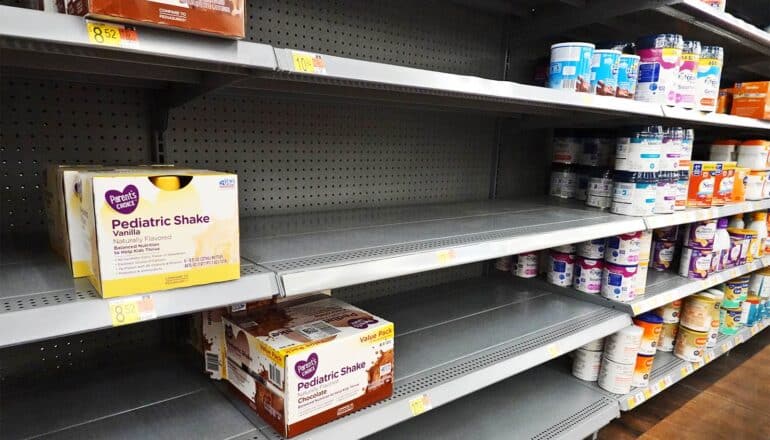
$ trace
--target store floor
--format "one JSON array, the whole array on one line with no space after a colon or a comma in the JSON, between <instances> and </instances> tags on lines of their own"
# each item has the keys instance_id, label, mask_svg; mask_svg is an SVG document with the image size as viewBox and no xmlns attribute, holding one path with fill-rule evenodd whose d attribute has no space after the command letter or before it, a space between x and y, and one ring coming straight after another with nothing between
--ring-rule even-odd
<instances>
[{"instance_id":1,"label":"store floor","mask_svg":"<svg viewBox=\"0 0 770 440\"><path fill-rule=\"evenodd\" d=\"M765 330L734 349L729 354L719 358L634 410L625 413L599 432L599 440L627 440L631 439L654 440L710 440L715 439L748 440L770 439L770 330Z\"/></svg>"}]
</instances>

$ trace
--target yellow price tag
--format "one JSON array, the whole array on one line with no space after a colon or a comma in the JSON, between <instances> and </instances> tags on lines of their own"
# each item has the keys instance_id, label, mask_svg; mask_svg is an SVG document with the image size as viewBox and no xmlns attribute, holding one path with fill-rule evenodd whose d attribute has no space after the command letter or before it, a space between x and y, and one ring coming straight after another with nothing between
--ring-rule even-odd
<instances>
[{"instance_id":1,"label":"yellow price tag","mask_svg":"<svg viewBox=\"0 0 770 440\"><path fill-rule=\"evenodd\" d=\"M664 390L665 389L667 385L665 381L666 380L661 379L658 383L658 387L660 391Z\"/></svg>"},{"instance_id":2,"label":"yellow price tag","mask_svg":"<svg viewBox=\"0 0 770 440\"><path fill-rule=\"evenodd\" d=\"M721 347L722 347L723 352L725 352L729 351L730 347L728 343L723 343Z\"/></svg>"},{"instance_id":3,"label":"yellow price tag","mask_svg":"<svg viewBox=\"0 0 770 440\"><path fill-rule=\"evenodd\" d=\"M551 358L555 358L561 355L561 352L560 348L557 343L554 343L547 346L547 350L549 355Z\"/></svg>"},{"instance_id":4,"label":"yellow price tag","mask_svg":"<svg viewBox=\"0 0 770 440\"><path fill-rule=\"evenodd\" d=\"M100 45L118 47L122 46L135 47L138 43L138 34L134 27L124 25L101 23L102 22L87 21L86 23L88 36L90 43Z\"/></svg>"},{"instance_id":5,"label":"yellow price tag","mask_svg":"<svg viewBox=\"0 0 770 440\"><path fill-rule=\"evenodd\" d=\"M638 315L641 311L641 305L639 304L636 304L632 305L632 311L634 316Z\"/></svg>"},{"instance_id":6,"label":"yellow price tag","mask_svg":"<svg viewBox=\"0 0 770 440\"><path fill-rule=\"evenodd\" d=\"M454 250L445 250L443 251L439 251L436 253L438 261L439 264L444 265L448 264L454 260L456 256L456 254Z\"/></svg>"},{"instance_id":7,"label":"yellow price tag","mask_svg":"<svg viewBox=\"0 0 770 440\"><path fill-rule=\"evenodd\" d=\"M427 394L423 394L409 400L409 405L413 416L417 416L433 408L429 398Z\"/></svg>"},{"instance_id":8,"label":"yellow price tag","mask_svg":"<svg viewBox=\"0 0 770 440\"><path fill-rule=\"evenodd\" d=\"M325 62L321 55L308 53L304 52L292 51L292 58L295 72L314 74L326 74L326 67Z\"/></svg>"},{"instance_id":9,"label":"yellow price tag","mask_svg":"<svg viewBox=\"0 0 770 440\"><path fill-rule=\"evenodd\" d=\"M649 388L643 390L643 393L646 399L649 399L653 394Z\"/></svg>"},{"instance_id":10,"label":"yellow price tag","mask_svg":"<svg viewBox=\"0 0 770 440\"><path fill-rule=\"evenodd\" d=\"M628 397L627 405L629 410L633 409L636 405L636 402L634 397L630 397L629 399Z\"/></svg>"},{"instance_id":11,"label":"yellow price tag","mask_svg":"<svg viewBox=\"0 0 770 440\"><path fill-rule=\"evenodd\" d=\"M134 297L115 299L108 302L111 321L113 326L119 326L156 318L157 314L153 298L151 295L143 295L140 297Z\"/></svg>"},{"instance_id":12,"label":"yellow price tag","mask_svg":"<svg viewBox=\"0 0 770 440\"><path fill-rule=\"evenodd\" d=\"M689 374L686 368L684 367L682 367L680 371L680 374L682 378L686 377Z\"/></svg>"}]
</instances>

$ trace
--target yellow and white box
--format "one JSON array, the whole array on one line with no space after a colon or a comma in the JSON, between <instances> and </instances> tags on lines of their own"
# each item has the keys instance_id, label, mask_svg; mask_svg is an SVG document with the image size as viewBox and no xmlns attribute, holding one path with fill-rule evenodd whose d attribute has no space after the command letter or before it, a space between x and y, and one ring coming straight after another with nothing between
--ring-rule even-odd
<instances>
[{"instance_id":1,"label":"yellow and white box","mask_svg":"<svg viewBox=\"0 0 770 440\"><path fill-rule=\"evenodd\" d=\"M104 298L115 297L237 279L240 273L238 201L237 175L204 170L137 170L80 173L83 197L82 210L90 251L89 276L94 286Z\"/></svg>"},{"instance_id":2,"label":"yellow and white box","mask_svg":"<svg viewBox=\"0 0 770 440\"><path fill-rule=\"evenodd\" d=\"M50 245L55 252L65 258L75 278L89 276L89 269L90 251L81 215L81 196L79 183L79 173L104 169L99 165L49 165L46 171L46 181L45 202Z\"/></svg>"},{"instance_id":3,"label":"yellow and white box","mask_svg":"<svg viewBox=\"0 0 770 440\"><path fill-rule=\"evenodd\" d=\"M394 328L392 323L332 297L315 295L266 307L241 316L224 317L225 333L227 348L227 379L259 416L285 437L291 437L387 398L392 395L394 364Z\"/></svg>"}]
</instances>

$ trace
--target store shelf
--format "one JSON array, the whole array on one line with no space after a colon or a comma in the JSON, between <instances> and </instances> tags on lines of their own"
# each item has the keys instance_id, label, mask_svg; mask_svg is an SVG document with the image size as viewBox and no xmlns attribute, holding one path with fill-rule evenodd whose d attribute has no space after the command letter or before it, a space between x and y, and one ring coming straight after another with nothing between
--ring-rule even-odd
<instances>
[{"instance_id":1,"label":"store shelf","mask_svg":"<svg viewBox=\"0 0 770 440\"><path fill-rule=\"evenodd\" d=\"M0 347L30 342L65 335L110 327L112 322L109 312L109 300L102 299L85 278L73 279L65 263L47 251L36 259L14 263L4 257L0 270L0 283L3 287L0 291ZM237 280L151 293L158 319L271 296L278 293L276 278L273 273L248 262L243 262L241 266L241 278Z\"/></svg>"},{"instance_id":2,"label":"store shelf","mask_svg":"<svg viewBox=\"0 0 770 440\"><path fill-rule=\"evenodd\" d=\"M3 397L0 401L0 438L11 440L41 436L52 439L81 439L85 438L124 439L154 438L159 439L230 439L244 435L251 440L264 440L256 429L197 368L201 364L186 356L177 356L155 349L121 362L108 362L107 366L97 366L66 373L66 377L38 377L33 383L20 386L3 385Z\"/></svg>"},{"instance_id":3,"label":"store shelf","mask_svg":"<svg viewBox=\"0 0 770 440\"><path fill-rule=\"evenodd\" d=\"M339 440L360 438L413 418L409 402L426 395L434 409L568 352L588 342L615 332L630 324L630 318L623 313L525 286L512 279L477 278L385 297L356 304L366 310L394 322L396 331L395 383L393 397L296 437L308 440L334 439ZM267 437L276 440L281 437L252 413L251 418Z\"/></svg>"},{"instance_id":4,"label":"store shelf","mask_svg":"<svg viewBox=\"0 0 770 440\"><path fill-rule=\"evenodd\" d=\"M770 265L770 256L766 256L750 263L714 274L703 280L692 280L670 271L660 272L650 269L647 276L646 291L644 295L626 303L607 299L597 294L589 294L569 288L561 288L549 285L543 281L538 281L553 291L558 292L577 298L623 311L634 316L659 307L681 298L694 294L732 279Z\"/></svg>"},{"instance_id":5,"label":"store shelf","mask_svg":"<svg viewBox=\"0 0 770 440\"><path fill-rule=\"evenodd\" d=\"M323 290L495 258L580 241L644 229L643 219L610 214L589 209L578 203L540 198L531 200L474 202L410 207L352 210L323 213L241 219L241 256L278 273L287 295Z\"/></svg>"},{"instance_id":6,"label":"store shelf","mask_svg":"<svg viewBox=\"0 0 770 440\"><path fill-rule=\"evenodd\" d=\"M616 400L607 397L601 393L583 386L567 372L552 365L544 365L530 370L423 415L407 421L372 436L370 440L431 438L450 439L531 439L535 440L556 439L585 439L620 415Z\"/></svg>"},{"instance_id":7,"label":"store shelf","mask_svg":"<svg viewBox=\"0 0 770 440\"><path fill-rule=\"evenodd\" d=\"M770 209L770 198L765 200L749 201L728 204L723 206L716 206L709 208L692 208L681 211L677 211L672 214L662 214L645 217L644 219L647 229L655 229L668 226L679 225L690 223L697 221L712 219L731 216L737 214Z\"/></svg>"},{"instance_id":8,"label":"store shelf","mask_svg":"<svg viewBox=\"0 0 770 440\"><path fill-rule=\"evenodd\" d=\"M675 18L692 23L718 35L729 36L743 45L770 56L770 34L752 24L738 18L729 13L723 12L699 0L683 0L677 3L659 8L660 12Z\"/></svg>"},{"instance_id":9,"label":"store shelf","mask_svg":"<svg viewBox=\"0 0 770 440\"><path fill-rule=\"evenodd\" d=\"M662 112L667 119L697 123L699 125L720 126L725 127L751 129L756 129L764 131L770 131L770 121L766 121L762 120L717 113L706 113L695 110L690 110L676 107L662 106Z\"/></svg>"},{"instance_id":10,"label":"store shelf","mask_svg":"<svg viewBox=\"0 0 770 440\"><path fill-rule=\"evenodd\" d=\"M685 361L667 352L660 352L656 353L648 387L633 388L627 395L611 395L617 397L621 410L626 411L633 409L699 369L730 350L734 347L750 338L767 327L769 323L765 321L752 327L746 327L733 336L720 335L716 346L705 351L703 361L695 363Z\"/></svg>"},{"instance_id":11,"label":"store shelf","mask_svg":"<svg viewBox=\"0 0 770 440\"><path fill-rule=\"evenodd\" d=\"M147 78L186 82L195 80L194 76L185 75L183 71L207 71L246 74L255 69L273 70L277 67L272 46L263 44L197 35L183 32L140 26L136 26L137 39L135 43L122 42L120 46L96 45L89 40L85 18L0 5L0 46L6 53L3 58L3 64L34 68L103 74L113 76Z\"/></svg>"}]
</instances>

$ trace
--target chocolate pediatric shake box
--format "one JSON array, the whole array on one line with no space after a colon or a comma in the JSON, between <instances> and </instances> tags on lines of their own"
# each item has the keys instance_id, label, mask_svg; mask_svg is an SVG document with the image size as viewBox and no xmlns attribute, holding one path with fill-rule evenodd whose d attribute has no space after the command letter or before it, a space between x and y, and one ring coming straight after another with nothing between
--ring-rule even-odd
<instances>
[{"instance_id":1,"label":"chocolate pediatric shake box","mask_svg":"<svg viewBox=\"0 0 770 440\"><path fill-rule=\"evenodd\" d=\"M391 323L337 299L323 295L316 295L265 307L244 315L224 317L225 334L227 351L227 379L257 413L263 419L284 436L291 437L389 397L392 393L394 358L394 327Z\"/></svg>"}]
</instances>

